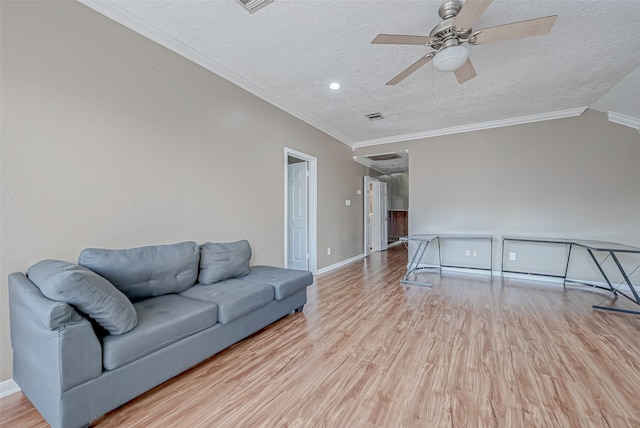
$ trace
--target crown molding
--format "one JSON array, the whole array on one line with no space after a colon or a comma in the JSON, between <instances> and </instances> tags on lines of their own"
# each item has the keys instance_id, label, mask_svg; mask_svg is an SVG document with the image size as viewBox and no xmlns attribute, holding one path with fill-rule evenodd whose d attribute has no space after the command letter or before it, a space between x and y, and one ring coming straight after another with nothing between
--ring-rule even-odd
<instances>
[{"instance_id":1,"label":"crown molding","mask_svg":"<svg viewBox=\"0 0 640 428\"><path fill-rule=\"evenodd\" d=\"M616 112L608 111L607 116L609 121L615 123L636 129L640 132L640 119L621 114Z\"/></svg>"},{"instance_id":2,"label":"crown molding","mask_svg":"<svg viewBox=\"0 0 640 428\"><path fill-rule=\"evenodd\" d=\"M422 132L394 136L357 142L352 145L353 149L370 146L422 139L448 135L503 127L537 122L579 116L587 109L587 106L571 109L544 113L479 123L458 126Z\"/></svg>"},{"instance_id":3,"label":"crown molding","mask_svg":"<svg viewBox=\"0 0 640 428\"><path fill-rule=\"evenodd\" d=\"M112 20L126 27L148 39L199 65L226 80L286 112L347 145L352 147L352 141L347 137L339 132L320 123L304 112L273 94L241 76L185 43L149 25L149 24L110 1L100 0L77 0L82 4Z\"/></svg>"}]
</instances>

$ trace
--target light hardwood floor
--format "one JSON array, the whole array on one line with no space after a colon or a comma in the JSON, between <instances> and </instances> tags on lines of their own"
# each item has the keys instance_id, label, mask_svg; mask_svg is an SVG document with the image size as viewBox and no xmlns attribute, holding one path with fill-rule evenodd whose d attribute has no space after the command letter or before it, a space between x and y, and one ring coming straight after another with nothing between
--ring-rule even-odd
<instances>
[{"instance_id":1,"label":"light hardwood floor","mask_svg":"<svg viewBox=\"0 0 640 428\"><path fill-rule=\"evenodd\" d=\"M587 289L469 274L429 273L434 288L399 285L406 263L405 247L397 247L317 278L317 283L308 289L309 300L303 314L293 314L92 423L96 427L445 427L640 427L640 316L592 311L591 304L600 303L607 295ZM46 425L25 397L18 393L0 400L3 426L38 427Z\"/></svg>"}]
</instances>

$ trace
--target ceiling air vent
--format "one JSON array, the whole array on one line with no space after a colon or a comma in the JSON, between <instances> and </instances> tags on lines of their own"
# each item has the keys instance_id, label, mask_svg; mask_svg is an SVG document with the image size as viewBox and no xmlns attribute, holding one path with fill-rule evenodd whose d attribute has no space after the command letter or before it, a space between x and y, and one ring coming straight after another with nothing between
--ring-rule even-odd
<instances>
[{"instance_id":1,"label":"ceiling air vent","mask_svg":"<svg viewBox=\"0 0 640 428\"><path fill-rule=\"evenodd\" d=\"M248 11L251 13L253 13L263 7L273 2L273 0L235 0L239 3Z\"/></svg>"},{"instance_id":2,"label":"ceiling air vent","mask_svg":"<svg viewBox=\"0 0 640 428\"><path fill-rule=\"evenodd\" d=\"M376 112L376 113L367 114L365 115L368 119L372 121L375 120L380 120L384 118L380 112Z\"/></svg>"}]
</instances>

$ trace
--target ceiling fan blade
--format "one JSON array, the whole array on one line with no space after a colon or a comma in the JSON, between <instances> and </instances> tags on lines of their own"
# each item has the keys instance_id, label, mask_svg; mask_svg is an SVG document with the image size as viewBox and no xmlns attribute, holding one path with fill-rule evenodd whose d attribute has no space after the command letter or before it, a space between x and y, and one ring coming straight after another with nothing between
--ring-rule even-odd
<instances>
[{"instance_id":1,"label":"ceiling fan blade","mask_svg":"<svg viewBox=\"0 0 640 428\"><path fill-rule=\"evenodd\" d=\"M434 53L429 53L418 60L388 82L387 81L386 85L395 85L397 84L426 64L433 58Z\"/></svg>"},{"instance_id":2,"label":"ceiling fan blade","mask_svg":"<svg viewBox=\"0 0 640 428\"><path fill-rule=\"evenodd\" d=\"M431 41L433 37L427 36L406 35L386 34L380 34L371 41L372 44L384 44L419 45L428 45Z\"/></svg>"},{"instance_id":3,"label":"ceiling fan blade","mask_svg":"<svg viewBox=\"0 0 640 428\"><path fill-rule=\"evenodd\" d=\"M475 37L475 44L489 43L545 35L550 32L557 18L557 15L550 16L523 21L482 29L479 34Z\"/></svg>"},{"instance_id":4,"label":"ceiling fan blade","mask_svg":"<svg viewBox=\"0 0 640 428\"><path fill-rule=\"evenodd\" d=\"M455 75L459 83L461 84L477 76L477 74L469 58L463 66L454 72Z\"/></svg>"},{"instance_id":5,"label":"ceiling fan blade","mask_svg":"<svg viewBox=\"0 0 640 428\"><path fill-rule=\"evenodd\" d=\"M466 0L462 8L454 20L454 27L462 29L471 28L478 18L482 15L492 2L494 0Z\"/></svg>"}]
</instances>

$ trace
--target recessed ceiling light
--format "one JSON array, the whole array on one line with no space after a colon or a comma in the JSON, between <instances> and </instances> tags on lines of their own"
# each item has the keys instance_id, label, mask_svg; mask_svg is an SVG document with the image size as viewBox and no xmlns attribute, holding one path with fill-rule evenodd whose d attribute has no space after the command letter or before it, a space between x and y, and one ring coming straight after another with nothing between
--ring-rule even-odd
<instances>
[{"instance_id":1,"label":"recessed ceiling light","mask_svg":"<svg viewBox=\"0 0 640 428\"><path fill-rule=\"evenodd\" d=\"M330 89L335 90L340 89L341 85L339 83L335 82L334 82L329 85Z\"/></svg>"}]
</instances>

